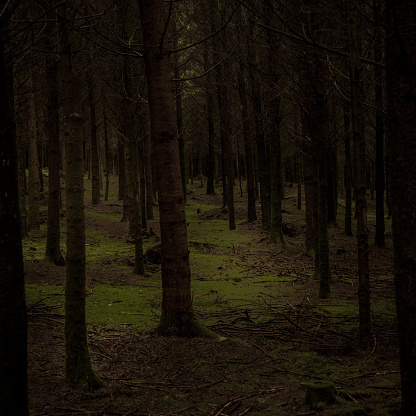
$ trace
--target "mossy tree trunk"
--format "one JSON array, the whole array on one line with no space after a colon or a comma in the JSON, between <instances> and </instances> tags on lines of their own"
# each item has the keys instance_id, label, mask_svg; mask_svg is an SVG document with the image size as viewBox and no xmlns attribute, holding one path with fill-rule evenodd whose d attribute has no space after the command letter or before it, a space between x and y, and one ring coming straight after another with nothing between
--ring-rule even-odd
<instances>
[{"instance_id":1,"label":"mossy tree trunk","mask_svg":"<svg viewBox=\"0 0 416 416\"><path fill-rule=\"evenodd\" d=\"M69 36L69 24L66 13L66 2L62 2L58 9L58 15L61 37L60 71L62 85L61 89L63 108L63 127L65 142L66 170L65 174L66 186L67 242L66 275L65 302L65 373L68 384L76 388L87 390L92 390L99 387L101 383L95 374L91 365L87 337L85 308L86 298L85 251L84 179L83 152L83 130L81 112L81 102L79 94L80 87L72 68L72 54Z\"/></svg>"},{"instance_id":2,"label":"mossy tree trunk","mask_svg":"<svg viewBox=\"0 0 416 416\"><path fill-rule=\"evenodd\" d=\"M193 336L201 335L203 330L197 319L192 307L191 288L191 276L189 262L189 254L185 213L185 205L180 171L180 162L176 120L172 90L172 80L169 53L166 46L166 21L163 0L139 0L143 37L150 117L153 140L157 185L159 196L159 205L161 236L162 298L162 314L158 329L161 334L166 335Z\"/></svg>"},{"instance_id":3,"label":"mossy tree trunk","mask_svg":"<svg viewBox=\"0 0 416 416\"><path fill-rule=\"evenodd\" d=\"M394 252L396 301L400 358L402 405L402 415L416 416L416 269L416 165L415 161L416 147L416 57L415 53L416 35L414 20L416 13L416 4L411 0L390 1L386 5L387 24L386 45L387 115L389 119L390 135L388 145L391 166L391 191Z\"/></svg>"},{"instance_id":4,"label":"mossy tree trunk","mask_svg":"<svg viewBox=\"0 0 416 416\"><path fill-rule=\"evenodd\" d=\"M21 232L18 183L18 168L13 93L13 77L12 68L5 64L12 61L10 56L5 56L6 43L7 23L16 2L10 2L0 1L0 8L1 12L0 19L0 179L0 326L0 415L4 415L29 416L28 401L27 374L27 326L23 258L21 240Z\"/></svg>"}]
</instances>

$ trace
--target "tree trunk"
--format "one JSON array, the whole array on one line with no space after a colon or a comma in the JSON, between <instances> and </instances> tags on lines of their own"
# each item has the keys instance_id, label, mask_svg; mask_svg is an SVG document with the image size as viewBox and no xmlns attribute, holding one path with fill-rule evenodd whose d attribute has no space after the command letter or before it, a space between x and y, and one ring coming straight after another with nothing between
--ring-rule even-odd
<instances>
[{"instance_id":1,"label":"tree trunk","mask_svg":"<svg viewBox=\"0 0 416 416\"><path fill-rule=\"evenodd\" d=\"M30 84L29 101L30 105L29 112L29 126L30 130L29 133L28 156L29 177L28 186L28 230L39 230L40 226L40 212L39 208L40 192L39 158L38 151L38 141L36 117L36 111L35 107L36 103L34 91L33 72L31 70L30 79Z\"/></svg>"},{"instance_id":2,"label":"tree trunk","mask_svg":"<svg viewBox=\"0 0 416 416\"><path fill-rule=\"evenodd\" d=\"M132 139L130 139L128 147L126 160L127 170L127 179L129 191L129 205L131 208L130 219L129 217L130 225L130 231L135 243L135 259L133 273L143 275L144 271L143 243L142 234L142 226L141 211L139 193L138 162L138 149L137 142Z\"/></svg>"},{"instance_id":3,"label":"tree trunk","mask_svg":"<svg viewBox=\"0 0 416 416\"><path fill-rule=\"evenodd\" d=\"M207 178L207 195L215 195L215 185L214 181L215 169L215 143L214 120L214 97L212 87L212 71L209 71L210 64L209 59L208 48L204 48L204 68L205 72L208 72L207 77L207 81L205 89L206 103L207 108L208 138L208 155Z\"/></svg>"},{"instance_id":4,"label":"tree trunk","mask_svg":"<svg viewBox=\"0 0 416 416\"><path fill-rule=\"evenodd\" d=\"M118 147L117 146L118 156L118 173L119 179L118 200L124 200L125 198L125 179L126 175L125 164L125 147L123 142L123 138L121 139L119 138L117 143Z\"/></svg>"},{"instance_id":5,"label":"tree trunk","mask_svg":"<svg viewBox=\"0 0 416 416\"><path fill-rule=\"evenodd\" d=\"M72 57L66 13L66 2L63 2L58 11L61 30L61 57L60 64L62 85L63 123L65 142L66 170L65 174L66 186L67 243L65 303L65 372L67 382L73 387L85 390L91 390L99 387L101 383L93 371L90 360L88 345L85 310L86 293L85 256L85 232L83 156L83 130L81 112L81 102L79 94L80 88L72 69Z\"/></svg>"},{"instance_id":6,"label":"tree trunk","mask_svg":"<svg viewBox=\"0 0 416 416\"><path fill-rule=\"evenodd\" d=\"M297 186L297 209L300 210L302 209L302 163L300 153L297 149L296 154L296 166Z\"/></svg>"},{"instance_id":7,"label":"tree trunk","mask_svg":"<svg viewBox=\"0 0 416 416\"><path fill-rule=\"evenodd\" d=\"M264 126L261 106L260 89L259 80L256 78L259 74L255 74L256 56L253 50L255 48L248 41L248 55L250 63L250 75L252 98L252 102L254 113L256 139L258 163L258 177L260 185L260 196L262 219L262 229L266 231L270 230L271 213L270 182L270 153L265 139Z\"/></svg>"},{"instance_id":8,"label":"tree trunk","mask_svg":"<svg viewBox=\"0 0 416 416\"><path fill-rule=\"evenodd\" d=\"M364 123L362 107L362 88L360 80L360 61L356 21L358 12L358 5L356 0L349 15L348 24L348 28L350 40L350 75L351 97L351 111L354 151L354 160L355 182L354 186L355 194L355 212L357 223L358 274L359 281L358 286L359 314L359 328L360 338L364 341L368 343L371 337L371 318L368 243L367 212L366 189L366 173Z\"/></svg>"},{"instance_id":9,"label":"tree trunk","mask_svg":"<svg viewBox=\"0 0 416 416\"><path fill-rule=\"evenodd\" d=\"M48 140L48 167L49 171L48 182L48 209L46 255L47 260L59 266L65 266L65 261L60 250L60 213L61 201L60 178L60 158L59 113L58 80L58 63L54 55L49 54L46 63L46 77L48 89L48 106L47 110L48 114L47 124ZM45 40L45 46L47 50L54 50L56 45L53 45L51 36L54 31L53 14L49 13L48 18L51 20L45 24L49 35Z\"/></svg>"},{"instance_id":10,"label":"tree trunk","mask_svg":"<svg viewBox=\"0 0 416 416\"><path fill-rule=\"evenodd\" d=\"M352 229L352 177L351 154L351 144L350 121L348 103L345 101L344 112L344 159L345 157L344 166L344 176L345 198L345 205L344 228L344 232L346 236L353 236Z\"/></svg>"},{"instance_id":11,"label":"tree trunk","mask_svg":"<svg viewBox=\"0 0 416 416\"><path fill-rule=\"evenodd\" d=\"M331 273L330 269L329 256L328 223L327 205L328 197L328 191L327 156L325 149L321 149L319 161L318 200L319 198L318 207L318 244L319 266L319 279L320 283L319 292L319 298L324 299L328 298L330 294Z\"/></svg>"},{"instance_id":12,"label":"tree trunk","mask_svg":"<svg viewBox=\"0 0 416 416\"><path fill-rule=\"evenodd\" d=\"M326 153L327 181L327 188L328 224L331 224L337 227L338 194L338 187L337 178L338 174L337 167L338 162L337 159L337 148L336 143L328 148Z\"/></svg>"},{"instance_id":13,"label":"tree trunk","mask_svg":"<svg viewBox=\"0 0 416 416\"><path fill-rule=\"evenodd\" d=\"M22 416L29 416L28 401L27 372L27 325L23 259L21 240L21 230L19 204L18 179L18 169L13 94L13 77L12 68L6 66L5 62L11 62L10 57L5 57L5 43L6 27L10 8L1 1L0 30L0 178L0 246L0 383L0 415L5 416L11 415Z\"/></svg>"},{"instance_id":14,"label":"tree trunk","mask_svg":"<svg viewBox=\"0 0 416 416\"><path fill-rule=\"evenodd\" d=\"M90 121L91 157L91 170L92 192L92 205L98 205L100 202L100 173L99 160L98 141L97 130L95 89L93 77L93 69L91 66L88 71L87 78L88 97L90 110ZM92 65L92 59L89 64Z\"/></svg>"},{"instance_id":15,"label":"tree trunk","mask_svg":"<svg viewBox=\"0 0 416 416\"><path fill-rule=\"evenodd\" d=\"M239 88L238 86L241 108L242 114L243 130L245 151L245 155L247 183L247 220L249 223L257 220L256 203L256 190L254 166L253 141L249 115L247 94L245 82L243 77L244 67L242 63L240 63L240 69L238 82Z\"/></svg>"},{"instance_id":16,"label":"tree trunk","mask_svg":"<svg viewBox=\"0 0 416 416\"><path fill-rule=\"evenodd\" d=\"M151 220L154 218L153 211L154 197L153 186L152 163L151 141L150 136L146 134L144 137L144 163L145 169L146 189L146 193L145 197L146 201L146 209L147 219Z\"/></svg>"},{"instance_id":17,"label":"tree trunk","mask_svg":"<svg viewBox=\"0 0 416 416\"><path fill-rule=\"evenodd\" d=\"M109 186L110 168L110 154L109 150L108 131L108 126L106 112L104 106L103 113L104 135L105 158L106 163L105 176L105 195L104 200L108 201Z\"/></svg>"},{"instance_id":18,"label":"tree trunk","mask_svg":"<svg viewBox=\"0 0 416 416\"><path fill-rule=\"evenodd\" d=\"M191 286L191 276L189 262L189 254L185 213L185 205L180 170L180 160L176 121L172 89L172 80L170 69L169 53L166 47L165 17L163 0L139 0L145 55L145 63L152 134L153 138L157 185L159 196L159 206L161 233L162 298L162 313L158 331L164 335L195 336L201 335L204 331L195 314L192 307Z\"/></svg>"},{"instance_id":19,"label":"tree trunk","mask_svg":"<svg viewBox=\"0 0 416 416\"><path fill-rule=\"evenodd\" d=\"M376 146L376 182L375 186L376 190L376 222L375 245L377 247L384 248L385 244L384 198L385 184L384 153L384 127L383 104L383 77L382 68L375 66L374 70L375 80L375 96L376 118L375 134ZM382 29L383 22L380 13L380 0L373 0L374 16L376 24L376 32L374 46L374 59L380 63L382 60L382 43L384 40Z\"/></svg>"},{"instance_id":20,"label":"tree trunk","mask_svg":"<svg viewBox=\"0 0 416 416\"><path fill-rule=\"evenodd\" d=\"M386 35L386 72L389 127L391 138L388 143L391 165L391 186L396 298L401 374L402 414L408 416L416 416L416 286L416 217L416 166L415 162L416 146L416 56L414 52L416 43L416 32L414 24L414 17L416 13L416 4L411 0L391 1L386 4L387 27L389 31Z\"/></svg>"}]
</instances>

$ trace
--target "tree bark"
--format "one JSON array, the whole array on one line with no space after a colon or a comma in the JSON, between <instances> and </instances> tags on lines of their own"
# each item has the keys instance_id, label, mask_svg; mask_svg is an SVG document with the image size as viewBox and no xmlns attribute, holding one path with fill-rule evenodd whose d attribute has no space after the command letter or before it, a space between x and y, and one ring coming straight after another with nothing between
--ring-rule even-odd
<instances>
[{"instance_id":1,"label":"tree bark","mask_svg":"<svg viewBox=\"0 0 416 416\"><path fill-rule=\"evenodd\" d=\"M2 1L0 5L1 14L0 19L0 178L0 320L0 416L14 415L19 416L28 416L27 357L27 325L23 258L21 240L21 232L18 185L18 168L13 93L13 79L12 68L5 63L12 60L5 57L5 43L6 27L10 9L15 6L12 1L11 6Z\"/></svg>"},{"instance_id":2,"label":"tree bark","mask_svg":"<svg viewBox=\"0 0 416 416\"><path fill-rule=\"evenodd\" d=\"M215 171L215 142L214 119L214 97L212 85L213 82L212 71L209 71L210 65L208 50L208 48L204 48L204 68L205 72L208 72L207 76L207 80L205 88L205 93L207 110L206 112L207 116L208 132L208 155L207 178L207 195L215 195L215 183L214 179Z\"/></svg>"},{"instance_id":3,"label":"tree bark","mask_svg":"<svg viewBox=\"0 0 416 416\"><path fill-rule=\"evenodd\" d=\"M33 76L34 78L33 70L30 70L30 79L29 106L29 127L28 160L29 179L28 182L28 230L39 230L40 226L40 211L39 207L40 193L40 181L39 166L37 125L36 120L36 102L35 98Z\"/></svg>"},{"instance_id":4,"label":"tree bark","mask_svg":"<svg viewBox=\"0 0 416 416\"><path fill-rule=\"evenodd\" d=\"M344 165L344 176L345 198L344 232L346 236L353 236L352 229L352 177L351 154L351 143L350 120L350 109L347 102L345 102L344 109L344 158L345 158Z\"/></svg>"},{"instance_id":5,"label":"tree bark","mask_svg":"<svg viewBox=\"0 0 416 416\"><path fill-rule=\"evenodd\" d=\"M192 307L191 286L191 276L189 262L189 254L185 213L185 205L180 170L180 160L176 121L172 89L172 79L170 66L169 53L166 47L166 24L163 0L139 0L140 11L142 26L149 105L154 150L157 184L159 196L159 206L161 233L162 299L162 313L158 329L159 333L164 335L197 336L204 333L202 326L199 322Z\"/></svg>"},{"instance_id":6,"label":"tree bark","mask_svg":"<svg viewBox=\"0 0 416 416\"><path fill-rule=\"evenodd\" d=\"M416 415L416 296L416 166L415 162L416 146L416 56L414 52L416 45L416 32L414 24L414 17L416 13L416 4L409 0L388 0L386 6L387 26L386 41L386 68L388 120L391 138L388 142L391 166L391 181L392 215L394 251L396 300L400 358L402 405L402 414L412 416Z\"/></svg>"},{"instance_id":7,"label":"tree bark","mask_svg":"<svg viewBox=\"0 0 416 416\"><path fill-rule=\"evenodd\" d=\"M91 364L88 345L85 310L86 296L85 251L85 224L84 201L83 132L81 111L80 89L72 69L72 54L66 10L66 2L62 2L57 13L61 31L61 58L60 63L62 87L63 119L63 126L65 141L66 171L65 173L66 187L67 243L66 274L65 303L65 373L68 384L76 388L84 390L93 390L102 384L93 371Z\"/></svg>"},{"instance_id":8,"label":"tree bark","mask_svg":"<svg viewBox=\"0 0 416 416\"><path fill-rule=\"evenodd\" d=\"M367 216L366 185L366 176L364 124L362 107L362 88L360 78L360 60L356 20L358 12L358 2L356 0L352 6L349 16L348 23L348 27L350 42L350 76L351 98L351 112L354 152L354 161L355 181L354 185L355 195L355 212L357 223L358 274L359 326L360 337L363 341L368 343L371 337L371 318L370 295L369 264Z\"/></svg>"},{"instance_id":9,"label":"tree bark","mask_svg":"<svg viewBox=\"0 0 416 416\"><path fill-rule=\"evenodd\" d=\"M376 190L376 222L375 247L385 248L384 194L385 188L384 150L384 127L383 104L383 77L382 68L377 66L374 68L375 84L375 96L376 118L375 134L376 148L376 182L375 186ZM381 5L379 0L373 0L374 17L376 24L376 30L374 46L374 59L380 63L382 60L382 53L384 37L383 38L382 23L383 25L380 9Z\"/></svg>"},{"instance_id":10,"label":"tree bark","mask_svg":"<svg viewBox=\"0 0 416 416\"><path fill-rule=\"evenodd\" d=\"M48 210L47 231L46 254L46 259L56 265L61 266L65 266L65 261L62 255L60 245L60 214L61 200L60 177L60 157L59 112L58 81L58 63L55 57L51 54L49 54L46 61L46 76L48 88L48 106L47 110L48 116L47 122L48 142L48 167L49 171L48 182ZM46 29L49 35L45 41L45 46L47 50L54 50L55 46L52 41L51 35L54 32L53 13L49 13L46 25Z\"/></svg>"},{"instance_id":11,"label":"tree bark","mask_svg":"<svg viewBox=\"0 0 416 416\"><path fill-rule=\"evenodd\" d=\"M256 203L256 187L255 180L254 161L253 146L254 146L250 121L246 87L246 83L243 77L244 71L244 66L240 62L240 69L238 81L238 88L240 100L242 116L244 141L246 169L247 185L247 221L250 223L257 220Z\"/></svg>"}]
</instances>

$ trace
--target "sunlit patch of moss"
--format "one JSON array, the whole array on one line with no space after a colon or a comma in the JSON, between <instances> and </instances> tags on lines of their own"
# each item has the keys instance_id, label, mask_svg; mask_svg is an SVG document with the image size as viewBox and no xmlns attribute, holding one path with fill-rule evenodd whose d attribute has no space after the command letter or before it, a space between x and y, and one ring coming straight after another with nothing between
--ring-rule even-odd
<instances>
[{"instance_id":1,"label":"sunlit patch of moss","mask_svg":"<svg viewBox=\"0 0 416 416\"><path fill-rule=\"evenodd\" d=\"M99 323L103 323L111 326L130 325L141 331L144 331L156 328L158 322L160 317L161 297L161 286L160 282L154 281L147 281L143 285L133 286L113 286L102 284L94 284L92 291L88 296L86 308L88 322Z\"/></svg>"},{"instance_id":2,"label":"sunlit patch of moss","mask_svg":"<svg viewBox=\"0 0 416 416\"><path fill-rule=\"evenodd\" d=\"M233 277L233 273L227 276L217 276L209 280L198 280L193 283L194 305L205 310L213 311L221 309L221 307L246 307L247 305L264 304L269 302L268 295L273 295L287 293L292 288L282 285L282 276L268 276L265 282L265 277L249 278L241 277L237 279ZM262 282L262 284L255 284L258 282Z\"/></svg>"}]
</instances>

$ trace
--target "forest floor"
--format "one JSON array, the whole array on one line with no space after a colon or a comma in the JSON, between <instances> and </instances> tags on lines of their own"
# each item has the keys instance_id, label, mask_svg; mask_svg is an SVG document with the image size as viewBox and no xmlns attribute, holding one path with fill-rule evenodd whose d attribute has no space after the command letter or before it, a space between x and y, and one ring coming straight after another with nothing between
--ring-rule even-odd
<instances>
[{"instance_id":1,"label":"forest floor","mask_svg":"<svg viewBox=\"0 0 416 416\"><path fill-rule=\"evenodd\" d=\"M319 282L313 278L313 261L303 254L305 233L304 210L296 210L295 188L286 186L283 213L286 245L271 245L259 221L248 225L245 220L245 197L236 192L237 231L228 231L227 213L221 210L222 195L207 196L199 182L189 186L187 198L187 214L194 307L203 323L221 337L217 339L162 337L155 334L161 302L160 265L149 255L144 277L132 274L134 246L128 239L128 224L120 222L123 206L113 191L108 201L92 206L86 193L87 275L88 284L87 315L90 351L93 365L104 386L95 392L81 392L67 387L64 378L63 312L65 268L52 265L43 260L46 239L45 210L41 230L32 233L23 241L26 275L29 328L29 402L32 416L84 415L105 416L147 415L151 416L184 415L205 416L238 415L340 415L399 415L400 382L394 296L391 224L387 219L386 249L374 248L375 201L369 200L370 264L372 311L372 342L363 346L358 336L357 258L356 237L344 237L342 200L338 215L340 227L329 227L332 280L331 297L325 300L318 298ZM335 397L328 402L323 400L311 405L305 403L307 384L315 380L330 381L335 387ZM148 221L145 250L155 244L159 237L157 220Z\"/></svg>"}]
</instances>

